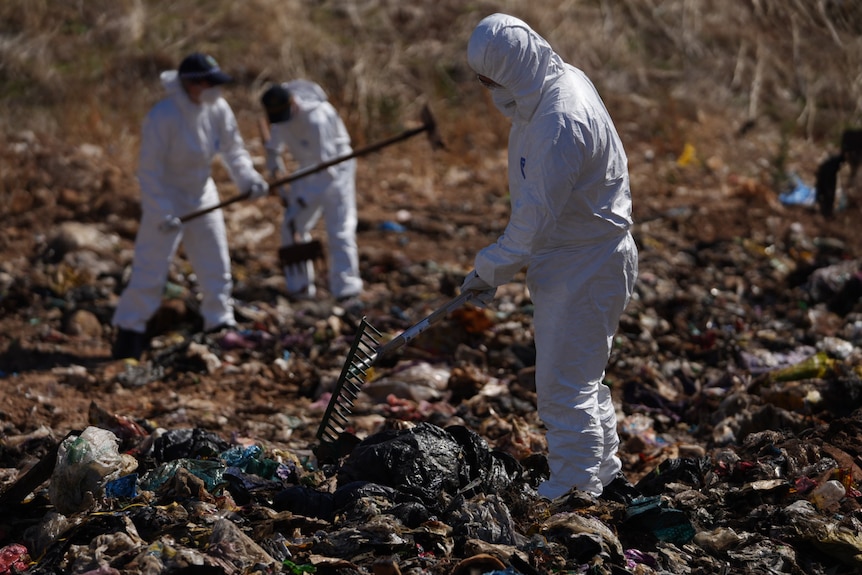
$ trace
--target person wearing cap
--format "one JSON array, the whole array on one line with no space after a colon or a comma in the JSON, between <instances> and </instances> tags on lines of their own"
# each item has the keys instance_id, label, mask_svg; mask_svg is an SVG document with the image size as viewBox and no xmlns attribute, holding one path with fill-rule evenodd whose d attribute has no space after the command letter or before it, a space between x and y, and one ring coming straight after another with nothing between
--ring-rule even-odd
<instances>
[{"instance_id":1,"label":"person wearing cap","mask_svg":"<svg viewBox=\"0 0 862 575\"><path fill-rule=\"evenodd\" d=\"M356 238L357 214L355 185L356 161L352 159L333 165L326 169L295 180L289 189L279 189L285 208L282 223L282 246L286 247L311 240L311 230L322 215L328 239L329 263L328 276L330 293L339 301L356 300L364 286L360 276ZM303 79L271 85L260 97L269 123L270 138L266 144L267 168L274 176L286 172L281 154L286 150L299 165L299 171L352 153L351 141L345 125L324 91L318 84ZM309 260L283 266L287 291L293 299L315 298L316 290L313 262Z\"/></svg>"},{"instance_id":2,"label":"person wearing cap","mask_svg":"<svg viewBox=\"0 0 862 575\"><path fill-rule=\"evenodd\" d=\"M222 210L215 210L178 226L162 226L166 220L216 204L221 200L211 175L212 163L217 156L224 163L237 187L255 198L266 195L268 186L263 176L256 171L239 131L233 111L221 94L221 86L232 82L232 78L222 70L214 58L203 53L192 53L183 59L178 69L162 72L160 78L167 95L148 112L143 123L137 177L140 185L142 214L135 244L131 277L118 302L113 318L116 334L112 352L115 358L139 358L147 345L147 322L159 307L171 263L181 241L195 274L202 297L200 309L205 330L211 331L235 325L232 297L233 286L225 225Z\"/></svg>"},{"instance_id":3,"label":"person wearing cap","mask_svg":"<svg viewBox=\"0 0 862 575\"><path fill-rule=\"evenodd\" d=\"M615 409L604 376L621 315L632 296L637 275L638 252L631 233L632 209L626 153L607 109L594 86L584 72L564 62L547 41L521 20L505 14L494 14L481 20L472 33L467 46L467 62L490 95L496 108L511 121L508 148L508 181L512 213L505 229L496 242L479 251L460 289L474 291L487 298L526 266L526 280L534 306L534 334L536 350L536 385L538 414L546 427L550 477L538 486L539 494L552 500L574 489L619 500L636 497L636 492L621 473L622 465L616 453L619 445Z\"/></svg>"}]
</instances>

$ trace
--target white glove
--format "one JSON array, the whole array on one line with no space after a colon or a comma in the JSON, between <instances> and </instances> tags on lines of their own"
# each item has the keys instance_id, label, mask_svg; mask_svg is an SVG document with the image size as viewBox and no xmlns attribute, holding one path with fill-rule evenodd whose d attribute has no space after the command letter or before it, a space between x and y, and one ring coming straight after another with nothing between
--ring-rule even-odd
<instances>
[{"instance_id":1,"label":"white glove","mask_svg":"<svg viewBox=\"0 0 862 575\"><path fill-rule=\"evenodd\" d=\"M276 175L285 172L285 165L280 153L276 149L270 148L266 148L266 167L270 174Z\"/></svg>"},{"instance_id":2,"label":"white glove","mask_svg":"<svg viewBox=\"0 0 862 575\"><path fill-rule=\"evenodd\" d=\"M475 269L466 276L460 288L461 292L470 291L474 293L473 302L480 307L485 307L491 303L496 293L497 288L487 283L479 277Z\"/></svg>"},{"instance_id":3,"label":"white glove","mask_svg":"<svg viewBox=\"0 0 862 575\"><path fill-rule=\"evenodd\" d=\"M266 196L269 190L269 186L267 182L261 180L253 183L249 189L250 198L255 199L260 198Z\"/></svg>"},{"instance_id":4,"label":"white glove","mask_svg":"<svg viewBox=\"0 0 862 575\"><path fill-rule=\"evenodd\" d=\"M165 233L171 232L180 229L182 223L179 217L167 215L163 221L163 222L159 224L159 230Z\"/></svg>"}]
</instances>

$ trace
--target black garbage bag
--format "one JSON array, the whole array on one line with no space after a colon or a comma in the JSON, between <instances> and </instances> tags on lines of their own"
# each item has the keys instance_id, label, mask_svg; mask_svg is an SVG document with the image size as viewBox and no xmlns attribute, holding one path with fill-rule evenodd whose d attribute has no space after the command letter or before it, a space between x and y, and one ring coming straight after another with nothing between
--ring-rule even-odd
<instances>
[{"instance_id":1,"label":"black garbage bag","mask_svg":"<svg viewBox=\"0 0 862 575\"><path fill-rule=\"evenodd\" d=\"M222 439L217 435L202 428L186 428L169 430L154 441L153 450L153 456L158 464L179 459L198 459L213 458L229 448L230 444Z\"/></svg>"},{"instance_id":2,"label":"black garbage bag","mask_svg":"<svg viewBox=\"0 0 862 575\"><path fill-rule=\"evenodd\" d=\"M388 430L372 435L361 442L346 459L337 474L337 482L339 486L358 481L367 481L391 487L419 498L425 505L434 510L445 504L444 495L457 493L460 487L467 484L469 480L462 464L463 456L462 447L449 432L424 421L409 430Z\"/></svg>"},{"instance_id":3,"label":"black garbage bag","mask_svg":"<svg viewBox=\"0 0 862 575\"><path fill-rule=\"evenodd\" d=\"M334 505L336 514L348 517L360 517L366 513L367 509L363 504L364 499L375 499L377 508L382 514L391 515L407 527L414 528L431 518L432 514L418 497L398 490L392 487L364 481L356 481L338 487L334 494Z\"/></svg>"},{"instance_id":4,"label":"black garbage bag","mask_svg":"<svg viewBox=\"0 0 862 575\"><path fill-rule=\"evenodd\" d=\"M704 477L712 466L709 456L701 458L684 458L668 459L664 461L654 470L642 478L636 485L636 489L644 495L651 496L661 494L668 483L679 483L692 486L694 488L701 488L704 484Z\"/></svg>"},{"instance_id":5,"label":"black garbage bag","mask_svg":"<svg viewBox=\"0 0 862 575\"><path fill-rule=\"evenodd\" d=\"M659 495L654 496L637 498L627 507L625 525L627 529L637 529L649 533L658 540L668 542L680 546L685 544L692 540L695 534L695 529L687 515L684 511L670 507Z\"/></svg>"},{"instance_id":6,"label":"black garbage bag","mask_svg":"<svg viewBox=\"0 0 862 575\"><path fill-rule=\"evenodd\" d=\"M386 513L398 519L407 528L415 529L435 516L422 502L416 501L397 504Z\"/></svg>"},{"instance_id":7,"label":"black garbage bag","mask_svg":"<svg viewBox=\"0 0 862 575\"><path fill-rule=\"evenodd\" d=\"M248 473L237 467L230 467L224 472L223 477L227 484L227 489L231 494L238 505L246 505L256 500L266 502L273 493L279 493L283 487L281 481L269 480L254 474Z\"/></svg>"},{"instance_id":8,"label":"black garbage bag","mask_svg":"<svg viewBox=\"0 0 862 575\"><path fill-rule=\"evenodd\" d=\"M156 540L159 536L168 531L176 525L177 519L168 507L151 505L139 506L131 505L128 510L127 513L137 531L139 536L149 541Z\"/></svg>"},{"instance_id":9,"label":"black garbage bag","mask_svg":"<svg viewBox=\"0 0 862 575\"><path fill-rule=\"evenodd\" d=\"M463 493L468 497L478 492L489 494L502 492L512 486L515 481L523 476L523 470L521 465L515 458L508 454L491 450L484 438L465 426L450 426L445 429L460 444L463 451L463 466L469 481L474 483L478 482L472 493Z\"/></svg>"},{"instance_id":10,"label":"black garbage bag","mask_svg":"<svg viewBox=\"0 0 862 575\"><path fill-rule=\"evenodd\" d=\"M333 501L336 511L341 511L353 505L357 502L365 498L372 497L376 497L390 501L393 505L405 502L414 502L419 500L417 498L401 493L395 488L384 485L366 481L357 481L338 486L334 493L334 500Z\"/></svg>"},{"instance_id":11,"label":"black garbage bag","mask_svg":"<svg viewBox=\"0 0 862 575\"><path fill-rule=\"evenodd\" d=\"M443 521L452 527L452 534L455 540L456 550L458 554L464 553L464 546L467 540L480 540L491 544L500 545L518 546L526 543L526 537L520 534L508 507L501 497L492 494L466 499L460 496L454 499L448 513L443 516Z\"/></svg>"},{"instance_id":12,"label":"black garbage bag","mask_svg":"<svg viewBox=\"0 0 862 575\"><path fill-rule=\"evenodd\" d=\"M285 488L274 497L272 507L277 511L289 511L295 514L331 521L339 514L350 514L353 507L359 507L362 500L372 498L385 502L380 512L393 516L408 527L415 527L430 518L431 514L419 499L388 486L366 481L355 481L338 487L333 493L319 491L310 487L298 485Z\"/></svg>"},{"instance_id":13,"label":"black garbage bag","mask_svg":"<svg viewBox=\"0 0 862 575\"><path fill-rule=\"evenodd\" d=\"M335 515L334 494L317 490L311 487L301 485L287 486L273 498L272 508L277 511L289 511L294 514L331 521Z\"/></svg>"}]
</instances>

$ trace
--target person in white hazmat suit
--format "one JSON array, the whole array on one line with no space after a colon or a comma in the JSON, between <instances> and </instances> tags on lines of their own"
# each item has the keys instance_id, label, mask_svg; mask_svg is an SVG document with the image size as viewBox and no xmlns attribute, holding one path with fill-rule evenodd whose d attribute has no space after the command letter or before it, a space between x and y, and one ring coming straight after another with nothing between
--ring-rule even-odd
<instances>
[{"instance_id":1,"label":"person in white hazmat suit","mask_svg":"<svg viewBox=\"0 0 862 575\"><path fill-rule=\"evenodd\" d=\"M554 499L574 488L597 496L615 491L628 498L637 494L621 472L621 462L616 454L619 443L616 418L610 391L603 381L619 319L631 297L637 276L638 254L632 235L631 200L626 154L606 107L587 75L562 60L549 44L523 21L505 14L494 14L481 20L470 36L467 52L468 64L489 92L497 109L512 122L508 146L508 180L511 203L511 216L500 238L477 253L473 269L466 277L460 289L474 291L487 304L497 288L526 266L526 280L534 305L538 413L546 428L550 477L537 488L541 496Z\"/></svg>"},{"instance_id":2,"label":"person in white hazmat suit","mask_svg":"<svg viewBox=\"0 0 862 575\"><path fill-rule=\"evenodd\" d=\"M219 156L237 186L255 198L267 195L268 186L263 176L256 171L238 128L233 111L221 94L221 86L233 81L210 55L193 53L184 58L177 70L161 72L160 80L167 94L148 113L143 123L137 174L141 192L142 215L135 243L134 257L130 279L120 298L113 317L113 325L118 328L113 350L114 356L139 358L146 346L145 334L148 320L159 307L171 262L181 241L195 274L202 297L200 309L206 332L235 325L232 297L233 284L223 211L215 210L181 225L176 224L178 216L217 204L221 200L211 175L212 161Z\"/></svg>"},{"instance_id":3,"label":"person in white hazmat suit","mask_svg":"<svg viewBox=\"0 0 862 575\"><path fill-rule=\"evenodd\" d=\"M322 214L327 235L329 256L329 291L337 300L344 301L360 295L363 288L359 267L356 237L357 217L355 184L356 160L351 159L295 180L288 189L279 189L285 207L282 224L282 247L311 241L311 231ZM268 169L274 176L286 172L282 155L286 149L299 165L298 172L352 153L351 140L344 123L320 86L308 80L298 79L270 86L260 98L270 126L270 138L266 145ZM287 294L296 299L310 299L317 295L313 261L307 260L284 265Z\"/></svg>"}]
</instances>

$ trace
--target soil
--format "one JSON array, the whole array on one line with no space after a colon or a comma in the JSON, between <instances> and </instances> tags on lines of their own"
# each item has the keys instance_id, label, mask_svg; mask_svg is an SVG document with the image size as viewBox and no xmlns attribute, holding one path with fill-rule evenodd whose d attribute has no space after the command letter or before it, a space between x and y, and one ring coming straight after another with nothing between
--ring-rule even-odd
<instances>
[{"instance_id":1,"label":"soil","mask_svg":"<svg viewBox=\"0 0 862 575\"><path fill-rule=\"evenodd\" d=\"M242 357L227 357L232 372L180 373L139 386L125 387L115 380L126 364L110 359L110 315L131 257L137 214L137 194L130 169L116 166L104 151L86 152L80 147L36 139L31 135L6 140L2 151L8 163L17 162L15 173L4 176L8 190L33 188L32 182L45 182L34 194L7 193L8 207L0 236L0 265L6 279L0 322L0 360L5 398L0 415L5 435L25 434L45 425L58 437L86 426L91 402L110 413L158 421L162 414L182 406L184 424L243 434L250 421L296 410L298 392L318 388L321 382L285 381L269 372L243 374ZM433 151L421 137L359 160L358 180L360 221L358 233L368 317L385 323L394 306L415 307L406 321L417 320L454 295L453 286L470 269L473 254L503 231L508 213L504 184L505 153L499 148L482 168L466 169L450 151ZM781 205L777 191L757 179L736 175L745 168L745 148L713 146L713 160L722 164L717 170L703 164L682 169L671 155L647 161L643 150L630 151L637 239L641 250L641 275L662 274L653 264L715 245L750 240L763 249L783 243L792 224L798 224L811 239L827 237L843 242L847 254L860 253L856 204L827 221L811 207ZM238 301L245 310L260 305L287 306L276 261L280 207L276 197L230 205L225 211L231 238ZM78 221L113 239L96 254L111 263L103 273L74 268L75 247L63 247L58 225ZM69 319L77 309L92 309L100 323L79 334L70 332ZM180 253L172 278L187 294L195 289ZM799 162L810 174L817 158L802 141ZM332 306L325 292L325 262L317 262L322 304ZM258 321L282 338L278 318ZM219 169L224 198L236 193ZM254 328L255 322L240 312L241 327ZM661 172L663 180L678 179L674 187L655 181ZM331 367L343 361L344 355L326 358ZM754 276L746 279L754 286L768 280ZM326 243L325 233L319 228L315 235ZM87 375L78 375L75 366L84 366ZM712 143L721 143L722 134L715 134ZM350 336L349 321L343 335Z\"/></svg>"}]
</instances>

